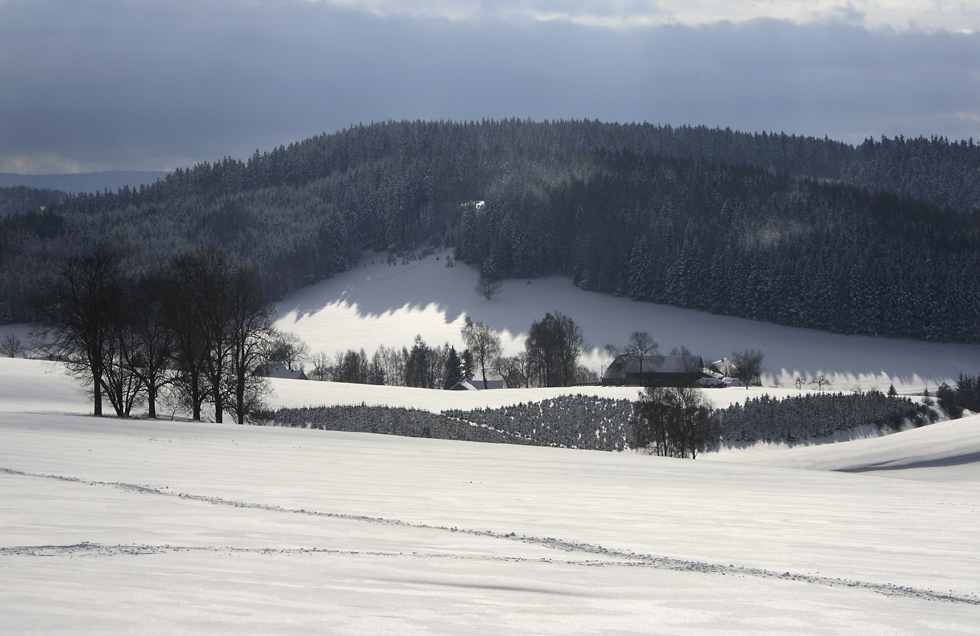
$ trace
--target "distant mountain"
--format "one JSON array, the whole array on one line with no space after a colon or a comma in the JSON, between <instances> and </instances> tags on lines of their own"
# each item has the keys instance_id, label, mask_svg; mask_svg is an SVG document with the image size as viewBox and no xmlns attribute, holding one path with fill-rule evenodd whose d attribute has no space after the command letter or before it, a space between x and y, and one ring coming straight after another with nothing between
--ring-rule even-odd
<instances>
[{"instance_id":1,"label":"distant mountain","mask_svg":"<svg viewBox=\"0 0 980 636\"><path fill-rule=\"evenodd\" d=\"M138 189L139 185L150 185L159 179L166 178L167 172L141 171L105 171L91 173L36 175L24 175L12 173L0 173L0 187L26 186L31 188L57 190L72 194L83 193L100 193L107 190L113 192L125 186Z\"/></svg>"}]
</instances>

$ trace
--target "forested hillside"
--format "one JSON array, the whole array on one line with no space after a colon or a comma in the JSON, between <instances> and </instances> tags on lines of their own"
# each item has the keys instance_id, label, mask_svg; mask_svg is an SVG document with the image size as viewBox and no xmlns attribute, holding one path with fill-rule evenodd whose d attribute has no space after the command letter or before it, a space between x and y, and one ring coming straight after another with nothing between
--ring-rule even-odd
<instances>
[{"instance_id":1,"label":"forested hillside","mask_svg":"<svg viewBox=\"0 0 980 636\"><path fill-rule=\"evenodd\" d=\"M393 252L435 246L453 246L459 258L491 276L528 278L548 274L569 275L581 288L731 315L840 332L980 343L980 291L980 148L971 141L883 139L855 147L825 139L691 127L507 120L464 123L393 122L353 127L254 155L247 161L227 159L177 171L155 185L105 194L71 196L41 212L27 204L0 219L0 323L30 319L26 295L60 258L108 245L122 252L125 266L138 271L200 244L220 246L233 261L246 261L260 269L271 293L279 295L351 267L364 248Z\"/></svg>"},{"instance_id":2,"label":"forested hillside","mask_svg":"<svg viewBox=\"0 0 980 636\"><path fill-rule=\"evenodd\" d=\"M48 189L39 189L22 186L0 187L0 217L13 213L22 213L26 211L37 211L65 200L66 195L64 192Z\"/></svg>"}]
</instances>

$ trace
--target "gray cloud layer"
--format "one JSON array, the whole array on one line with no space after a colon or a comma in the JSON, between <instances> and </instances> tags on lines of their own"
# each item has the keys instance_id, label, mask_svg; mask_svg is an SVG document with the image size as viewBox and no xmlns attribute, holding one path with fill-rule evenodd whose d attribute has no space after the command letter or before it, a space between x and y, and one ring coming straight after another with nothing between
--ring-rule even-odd
<instances>
[{"instance_id":1,"label":"gray cloud layer","mask_svg":"<svg viewBox=\"0 0 980 636\"><path fill-rule=\"evenodd\" d=\"M954 138L980 137L980 34L871 31L841 23L798 25L769 19L694 27L664 26L618 31L559 22L476 25L433 19L387 17L292 0L244 4L230 0L189 1L63 0L0 0L0 171L46 172L67 169L167 169L228 155L238 157L351 124L391 119L578 118L718 126L834 137L854 142L870 135L945 135Z\"/></svg>"}]
</instances>

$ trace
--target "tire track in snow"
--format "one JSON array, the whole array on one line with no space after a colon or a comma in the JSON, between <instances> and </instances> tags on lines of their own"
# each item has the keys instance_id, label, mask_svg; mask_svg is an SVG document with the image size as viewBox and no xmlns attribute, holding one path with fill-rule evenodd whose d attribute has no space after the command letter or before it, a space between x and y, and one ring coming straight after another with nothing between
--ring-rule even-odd
<instances>
[{"instance_id":1,"label":"tire track in snow","mask_svg":"<svg viewBox=\"0 0 980 636\"><path fill-rule=\"evenodd\" d=\"M0 474L55 480L84 485L108 487L136 493L170 497L216 505L271 512L312 516L407 528L461 533L474 536L533 544L565 552L590 554L608 560L564 561L559 562L594 567L646 567L661 570L801 582L839 588L861 589L885 595L980 606L980 598L971 593L943 592L888 583L878 583L787 572L780 573L772 570L642 554L588 543L569 541L551 537L542 537L408 522L398 519L300 509L285 508L281 506L169 491L145 485L89 480L74 477L29 472L0 467ZM467 557L451 554L368 552L341 551L315 548L282 550L271 548L141 546L106 546L101 544L83 543L69 546L25 546L0 548L0 555L53 556L78 553L109 556L119 554L150 554L167 551L190 551L195 550L276 554L285 553L310 553L355 554L381 556L472 558L530 563L536 560L517 557ZM538 559L542 562L554 562L547 559Z\"/></svg>"},{"instance_id":2,"label":"tire track in snow","mask_svg":"<svg viewBox=\"0 0 980 636\"><path fill-rule=\"evenodd\" d=\"M69 557L135 556L168 553L199 552L274 555L312 555L317 554L379 557L428 558L473 561L525 563L557 563L569 565L598 567L609 565L621 565L621 563L597 560L567 560L542 557L529 557L465 554L450 552L405 552L324 548L251 548L231 546L190 546L167 544L104 544L85 541L77 544L55 545L28 545L0 547L0 556L60 557L65 556ZM644 565L639 562L630 565Z\"/></svg>"}]
</instances>

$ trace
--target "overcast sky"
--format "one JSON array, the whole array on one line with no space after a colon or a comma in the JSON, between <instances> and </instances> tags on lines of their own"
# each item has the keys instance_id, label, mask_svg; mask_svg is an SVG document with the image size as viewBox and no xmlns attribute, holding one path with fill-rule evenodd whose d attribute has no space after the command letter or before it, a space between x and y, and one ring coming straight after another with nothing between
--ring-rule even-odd
<instances>
[{"instance_id":1,"label":"overcast sky","mask_svg":"<svg viewBox=\"0 0 980 636\"><path fill-rule=\"evenodd\" d=\"M395 119L592 118L608 121L692 124L832 137L856 144L868 136L921 135L980 140L980 3L895 0L757 0L749 3L720 0L530 0L0 0L0 172L42 173L111 170L169 170L229 156L237 158L350 125Z\"/></svg>"}]
</instances>

